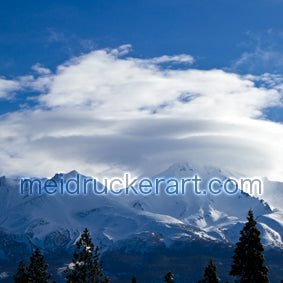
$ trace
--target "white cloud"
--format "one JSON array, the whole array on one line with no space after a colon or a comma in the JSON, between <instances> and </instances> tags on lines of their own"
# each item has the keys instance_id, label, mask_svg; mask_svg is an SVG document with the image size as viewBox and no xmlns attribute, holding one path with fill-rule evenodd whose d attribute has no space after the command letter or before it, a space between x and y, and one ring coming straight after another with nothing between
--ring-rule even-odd
<instances>
[{"instance_id":1,"label":"white cloud","mask_svg":"<svg viewBox=\"0 0 283 283\"><path fill-rule=\"evenodd\" d=\"M250 71L256 70L256 68L266 68L271 66L276 67L282 67L283 65L283 57L282 53L274 50L268 50L262 49L258 47L254 50L249 52L245 52L233 63L232 68L232 69L237 70L244 67L246 69Z\"/></svg>"},{"instance_id":2,"label":"white cloud","mask_svg":"<svg viewBox=\"0 0 283 283\"><path fill-rule=\"evenodd\" d=\"M164 56L144 60L136 58L125 57L131 46L127 45L116 49L98 50L73 59L58 67L56 73L43 72L37 77L23 77L20 81L23 87L28 87L40 91L39 104L36 108L8 114L0 119L0 153L2 174L12 175L49 176L55 172L76 169L86 174L96 176L122 174L125 169L137 174L142 173L153 175L175 162L182 160L214 165L252 175L258 175L276 178L282 177L283 151L283 124L264 120L264 109L281 104L282 78L266 74L260 77L250 76L243 76L214 69L207 71L187 68L177 69L161 68L159 64L163 62L191 62L189 55Z\"/></svg>"},{"instance_id":3,"label":"white cloud","mask_svg":"<svg viewBox=\"0 0 283 283\"><path fill-rule=\"evenodd\" d=\"M39 63L38 63L34 65L33 64L32 69L35 71L39 74L42 75L47 75L51 73L50 69L44 67Z\"/></svg>"},{"instance_id":4,"label":"white cloud","mask_svg":"<svg viewBox=\"0 0 283 283\"><path fill-rule=\"evenodd\" d=\"M164 55L159 57L155 57L150 59L144 59L140 60L136 59L133 61L138 62L139 62L143 64L160 64L165 63L182 64L180 63L193 64L194 62L194 58L191 56L186 54L182 54L180 55L170 56Z\"/></svg>"},{"instance_id":5,"label":"white cloud","mask_svg":"<svg viewBox=\"0 0 283 283\"><path fill-rule=\"evenodd\" d=\"M18 82L12 80L8 80L4 78L0 78L0 99L9 99L13 97L15 91L20 89L20 86Z\"/></svg>"},{"instance_id":6,"label":"white cloud","mask_svg":"<svg viewBox=\"0 0 283 283\"><path fill-rule=\"evenodd\" d=\"M270 29L262 33L247 32L247 40L239 45L244 46L246 51L241 54L238 59L234 61L232 65L231 70L237 71L241 70L245 72L254 72L258 73L263 71L268 72L268 71L273 72L282 73L283 62L282 47L282 36L280 32L272 31L274 30Z\"/></svg>"}]
</instances>

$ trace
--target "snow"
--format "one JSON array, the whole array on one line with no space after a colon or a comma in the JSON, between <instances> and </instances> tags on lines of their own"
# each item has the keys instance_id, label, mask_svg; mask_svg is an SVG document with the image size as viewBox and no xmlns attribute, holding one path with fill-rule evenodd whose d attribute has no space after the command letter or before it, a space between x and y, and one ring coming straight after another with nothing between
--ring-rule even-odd
<instances>
[{"instance_id":1,"label":"snow","mask_svg":"<svg viewBox=\"0 0 283 283\"><path fill-rule=\"evenodd\" d=\"M191 190L187 190L185 195L169 196L162 192L158 195L153 194L145 196L132 194L127 196L99 195L92 194L71 196L67 194L41 195L19 195L19 180L0 177L0 230L11 235L17 236L20 241L47 249L59 247L68 248L76 241L85 227L89 229L95 243L104 248L110 247L117 241L135 238L153 237L164 242L189 240L194 238L235 243L239 237L239 232L243 227L249 209L253 209L262 237L264 245L272 247L283 248L283 208L277 200L277 209L271 209L268 203L250 195L240 193L229 195L223 193L215 196L211 195L197 195ZM220 169L207 166L194 166L189 163L177 163L156 176L173 178L191 177L197 174L202 177L203 184L215 176L223 180L231 177L240 177L240 175L233 175ZM278 190L278 198L283 194L283 183L273 183L265 178L266 186ZM79 172L73 171L66 174L56 174L54 178L67 180L76 176Z\"/></svg>"}]
</instances>

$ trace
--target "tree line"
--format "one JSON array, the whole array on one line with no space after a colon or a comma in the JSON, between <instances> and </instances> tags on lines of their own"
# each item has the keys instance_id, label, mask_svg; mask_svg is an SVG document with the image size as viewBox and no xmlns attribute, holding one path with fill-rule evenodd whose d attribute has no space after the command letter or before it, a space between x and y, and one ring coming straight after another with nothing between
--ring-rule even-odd
<instances>
[{"instance_id":1,"label":"tree line","mask_svg":"<svg viewBox=\"0 0 283 283\"><path fill-rule=\"evenodd\" d=\"M248 214L247 220L240 234L239 242L236 245L234 252L232 266L229 274L235 278L235 283L269 283L268 274L268 269L264 263L265 259L263 254L264 250L263 246L261 242L260 232L256 225L257 223L251 209ZM89 231L85 228L80 238L76 243L76 247L72 259L72 263L68 265L64 271L66 282L71 283L82 283L86 282L95 283L108 283L110 279L103 271L103 265L100 259L100 253L99 248L93 245ZM17 272L14 276L14 282L19 283L46 283L50 281L51 275L48 271L48 267L43 256L37 247L30 258L30 264L26 265L24 262L20 262L18 266ZM216 267L211 259L204 271L203 278L196 283L220 283L220 278L218 277ZM174 283L175 281L173 272L169 271L162 280L167 283ZM137 282L136 276L130 281L133 283Z\"/></svg>"}]
</instances>

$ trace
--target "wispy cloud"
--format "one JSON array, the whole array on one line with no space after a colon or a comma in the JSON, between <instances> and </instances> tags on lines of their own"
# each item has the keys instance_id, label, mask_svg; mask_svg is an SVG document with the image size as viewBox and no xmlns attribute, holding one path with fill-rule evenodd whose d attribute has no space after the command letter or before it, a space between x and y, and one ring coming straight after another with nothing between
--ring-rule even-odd
<instances>
[{"instance_id":1,"label":"wispy cloud","mask_svg":"<svg viewBox=\"0 0 283 283\"><path fill-rule=\"evenodd\" d=\"M180 63L192 64L194 63L194 59L192 56L185 54L180 54L182 55L169 56L165 55L160 57L157 57L146 60L141 60L141 62L149 64L149 63L154 64L171 63L181 64Z\"/></svg>"},{"instance_id":2,"label":"wispy cloud","mask_svg":"<svg viewBox=\"0 0 283 283\"><path fill-rule=\"evenodd\" d=\"M56 42L66 42L67 40L65 34L63 32L57 31L53 29L48 28L47 31L47 41L51 43Z\"/></svg>"},{"instance_id":3,"label":"wispy cloud","mask_svg":"<svg viewBox=\"0 0 283 283\"><path fill-rule=\"evenodd\" d=\"M31 67L31 68L39 74L42 75L47 75L51 73L51 71L47 68L44 67L39 63L36 64Z\"/></svg>"},{"instance_id":4,"label":"wispy cloud","mask_svg":"<svg viewBox=\"0 0 283 283\"><path fill-rule=\"evenodd\" d=\"M247 72L252 72L264 70L282 70L283 66L283 56L282 49L283 45L282 36L280 32L275 32L271 29L262 34L257 34L250 32L246 33L248 38L246 42L242 42L241 45L248 49L242 53L240 57L235 60L232 65L231 70L235 71L244 70Z\"/></svg>"},{"instance_id":5,"label":"wispy cloud","mask_svg":"<svg viewBox=\"0 0 283 283\"><path fill-rule=\"evenodd\" d=\"M238 69L243 67L248 70L251 71L255 69L260 66L261 68L265 68L269 65L270 66L271 65L276 68L277 67L282 67L283 65L283 54L277 51L271 50L266 50L262 49L258 46L254 51L248 52L244 52L233 64L232 68L234 69Z\"/></svg>"},{"instance_id":6,"label":"wispy cloud","mask_svg":"<svg viewBox=\"0 0 283 283\"><path fill-rule=\"evenodd\" d=\"M10 99L14 96L15 92L15 91L20 89L20 85L19 82L11 80L9 80L4 78L0 78L0 99Z\"/></svg>"}]
</instances>

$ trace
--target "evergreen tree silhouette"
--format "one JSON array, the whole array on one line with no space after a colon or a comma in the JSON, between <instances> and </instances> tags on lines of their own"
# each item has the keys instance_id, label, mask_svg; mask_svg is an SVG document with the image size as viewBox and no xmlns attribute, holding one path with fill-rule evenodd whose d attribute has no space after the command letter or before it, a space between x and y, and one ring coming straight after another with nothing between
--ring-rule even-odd
<instances>
[{"instance_id":1,"label":"evergreen tree silhouette","mask_svg":"<svg viewBox=\"0 0 283 283\"><path fill-rule=\"evenodd\" d=\"M29 266L25 266L24 262L20 262L18 268L16 275L14 277L14 282L21 283L47 283L51 277L51 275L47 272L48 266L45 262L44 256L40 253L40 251L37 247L36 249L32 254L30 258L30 262Z\"/></svg>"},{"instance_id":2,"label":"evergreen tree silhouette","mask_svg":"<svg viewBox=\"0 0 283 283\"><path fill-rule=\"evenodd\" d=\"M67 267L65 271L67 282L74 283L84 283L88 282L95 283L105 283L111 281L108 277L104 275L103 270L103 265L99 260L100 256L99 247L94 248L90 235L86 227L80 238L77 242L72 261L72 267Z\"/></svg>"},{"instance_id":3,"label":"evergreen tree silhouette","mask_svg":"<svg viewBox=\"0 0 283 283\"><path fill-rule=\"evenodd\" d=\"M233 263L231 267L230 275L238 277L239 280L235 282L244 283L268 283L269 281L267 276L268 272L268 268L264 264L265 259L263 253L264 249L261 242L260 232L256 226L257 223L254 217L252 210L249 210L246 224L240 233L241 235L239 241L236 245L233 257Z\"/></svg>"},{"instance_id":4,"label":"evergreen tree silhouette","mask_svg":"<svg viewBox=\"0 0 283 283\"><path fill-rule=\"evenodd\" d=\"M136 278L137 277L133 277L132 279L132 283L137 283Z\"/></svg>"},{"instance_id":5,"label":"evergreen tree silhouette","mask_svg":"<svg viewBox=\"0 0 283 283\"><path fill-rule=\"evenodd\" d=\"M164 282L169 283L174 283L175 281L174 280L174 276L170 270L164 277Z\"/></svg>"},{"instance_id":6,"label":"evergreen tree silhouette","mask_svg":"<svg viewBox=\"0 0 283 283\"><path fill-rule=\"evenodd\" d=\"M220 281L220 280L217 275L216 270L216 266L214 265L212 260L211 259L209 263L206 267L204 273L204 278L201 280L197 282L200 283L219 283Z\"/></svg>"},{"instance_id":7,"label":"evergreen tree silhouette","mask_svg":"<svg viewBox=\"0 0 283 283\"><path fill-rule=\"evenodd\" d=\"M28 272L27 267L23 261L21 261L18 266L18 267L16 275L14 275L14 282L17 283L25 283L29 282L28 277Z\"/></svg>"},{"instance_id":8,"label":"evergreen tree silhouette","mask_svg":"<svg viewBox=\"0 0 283 283\"><path fill-rule=\"evenodd\" d=\"M45 262L44 256L41 254L39 249L37 247L36 249L33 253L30 259L30 264L27 269L28 271L28 275L30 282L37 283L44 283L48 282L51 277L47 270L48 266Z\"/></svg>"}]
</instances>

